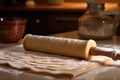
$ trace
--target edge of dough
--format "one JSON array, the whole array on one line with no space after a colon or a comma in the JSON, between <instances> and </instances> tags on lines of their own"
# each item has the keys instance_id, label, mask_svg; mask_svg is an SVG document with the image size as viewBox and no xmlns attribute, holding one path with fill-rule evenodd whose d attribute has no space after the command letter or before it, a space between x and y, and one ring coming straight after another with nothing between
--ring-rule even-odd
<instances>
[{"instance_id":1,"label":"edge of dough","mask_svg":"<svg viewBox=\"0 0 120 80\"><path fill-rule=\"evenodd\" d=\"M91 55L89 55L90 48L92 47L96 47L97 45L95 41L95 40L90 39L90 40L87 41L86 50L85 54L86 54L85 60L86 59L90 59L91 57Z\"/></svg>"},{"instance_id":2,"label":"edge of dough","mask_svg":"<svg viewBox=\"0 0 120 80\"><path fill-rule=\"evenodd\" d=\"M25 43L26 43L26 39L31 36L32 36L32 34L28 34L24 36L26 37L23 38L23 45L24 49L28 50L27 49L27 47Z\"/></svg>"}]
</instances>

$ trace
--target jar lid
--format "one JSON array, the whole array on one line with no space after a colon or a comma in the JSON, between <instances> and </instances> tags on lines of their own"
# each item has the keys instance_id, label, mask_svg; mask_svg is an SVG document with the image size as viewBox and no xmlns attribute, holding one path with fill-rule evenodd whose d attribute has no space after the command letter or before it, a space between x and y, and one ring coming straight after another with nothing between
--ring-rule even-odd
<instances>
[{"instance_id":1,"label":"jar lid","mask_svg":"<svg viewBox=\"0 0 120 80\"><path fill-rule=\"evenodd\" d=\"M104 9L104 7L105 9L104 4L87 4L87 8L89 9L90 8L95 8Z\"/></svg>"}]
</instances>

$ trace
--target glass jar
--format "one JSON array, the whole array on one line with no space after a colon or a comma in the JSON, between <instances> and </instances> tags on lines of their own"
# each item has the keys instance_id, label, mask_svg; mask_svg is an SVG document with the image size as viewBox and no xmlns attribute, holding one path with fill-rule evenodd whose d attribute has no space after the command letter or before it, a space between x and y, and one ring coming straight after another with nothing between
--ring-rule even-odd
<instances>
[{"instance_id":1,"label":"glass jar","mask_svg":"<svg viewBox=\"0 0 120 80\"><path fill-rule=\"evenodd\" d=\"M112 22L114 22L112 16L104 14L99 14L104 11L104 4L88 4L87 6L87 10L85 14L79 18L79 27L78 31L80 38L85 39L108 39L112 38L113 34L113 27L114 23Z\"/></svg>"}]
</instances>

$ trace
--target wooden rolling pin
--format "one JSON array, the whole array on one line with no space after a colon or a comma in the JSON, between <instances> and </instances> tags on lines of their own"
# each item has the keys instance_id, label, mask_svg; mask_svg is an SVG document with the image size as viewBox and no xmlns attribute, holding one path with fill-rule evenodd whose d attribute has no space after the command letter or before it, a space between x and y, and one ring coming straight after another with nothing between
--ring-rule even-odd
<instances>
[{"instance_id":1,"label":"wooden rolling pin","mask_svg":"<svg viewBox=\"0 0 120 80\"><path fill-rule=\"evenodd\" d=\"M40 51L50 53L62 55L76 57L80 58L91 59L89 58L93 55L99 55L106 56L110 57L115 60L120 59L120 54L118 54L117 55L116 50L107 50L103 48L97 47L96 42L93 40L80 40L76 39L62 38L58 37L46 36L40 36L28 34L28 35L25 36L23 40L23 47L27 50L36 51Z\"/></svg>"}]
</instances>

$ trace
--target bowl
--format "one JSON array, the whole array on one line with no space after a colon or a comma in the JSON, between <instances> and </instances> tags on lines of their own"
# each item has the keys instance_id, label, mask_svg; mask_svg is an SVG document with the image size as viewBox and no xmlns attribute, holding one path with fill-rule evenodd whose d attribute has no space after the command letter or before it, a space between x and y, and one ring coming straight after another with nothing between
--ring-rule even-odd
<instances>
[{"instance_id":1,"label":"bowl","mask_svg":"<svg viewBox=\"0 0 120 80\"><path fill-rule=\"evenodd\" d=\"M3 17L5 18L0 18L0 41L5 43L9 43L18 42L23 36L25 29L27 19L23 18L13 17Z\"/></svg>"}]
</instances>

